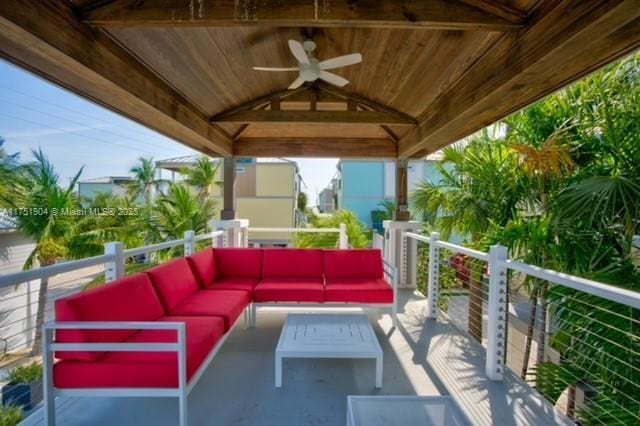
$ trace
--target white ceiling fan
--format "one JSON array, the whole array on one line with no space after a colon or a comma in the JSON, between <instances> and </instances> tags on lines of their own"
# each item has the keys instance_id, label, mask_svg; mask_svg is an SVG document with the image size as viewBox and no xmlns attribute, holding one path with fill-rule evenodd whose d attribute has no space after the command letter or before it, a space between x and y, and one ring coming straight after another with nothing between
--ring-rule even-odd
<instances>
[{"instance_id":1,"label":"white ceiling fan","mask_svg":"<svg viewBox=\"0 0 640 426\"><path fill-rule=\"evenodd\" d=\"M302 43L295 40L288 40L290 51L298 62L298 67L253 67L254 70L263 71L298 71L299 75L288 88L295 89L301 86L305 82L311 82L320 79L337 86L342 87L350 82L339 75L326 71L329 70L339 68L359 63L362 61L362 55L358 53L349 54L322 61L318 61L313 55L316 45L312 40L306 40Z\"/></svg>"}]
</instances>

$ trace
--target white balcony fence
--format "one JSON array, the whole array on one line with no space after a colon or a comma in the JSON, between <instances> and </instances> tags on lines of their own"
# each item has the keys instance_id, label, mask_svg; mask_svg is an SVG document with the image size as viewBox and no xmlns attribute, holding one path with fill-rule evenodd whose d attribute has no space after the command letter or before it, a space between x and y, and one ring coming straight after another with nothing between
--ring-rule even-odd
<instances>
[{"instance_id":1,"label":"white balcony fence","mask_svg":"<svg viewBox=\"0 0 640 426\"><path fill-rule=\"evenodd\" d=\"M433 320L446 321L469 335L486 349L486 375L493 380L502 380L506 368L536 389L572 418L582 420L589 424L640 424L640 293L509 259L506 247L495 245L487 253L442 241L437 233L426 236L406 231L402 237L418 242L417 265L404 265L417 267L419 277L424 284L427 300L426 315Z\"/></svg>"}]
</instances>

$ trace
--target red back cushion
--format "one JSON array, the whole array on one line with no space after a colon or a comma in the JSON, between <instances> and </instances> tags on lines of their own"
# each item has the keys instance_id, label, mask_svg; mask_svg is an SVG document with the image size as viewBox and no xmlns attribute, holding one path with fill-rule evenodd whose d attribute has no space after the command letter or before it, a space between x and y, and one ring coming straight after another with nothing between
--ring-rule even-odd
<instances>
[{"instance_id":1,"label":"red back cushion","mask_svg":"<svg viewBox=\"0 0 640 426\"><path fill-rule=\"evenodd\" d=\"M92 321L153 321L165 314L159 299L147 275L142 273L126 277L98 288L76 294L56 301L55 306L56 320L61 322ZM56 341L63 343L118 342L124 341L139 330L59 330L56 334ZM63 359L75 359L89 361L98 359L102 354L101 352L57 352L56 357Z\"/></svg>"},{"instance_id":2,"label":"red back cushion","mask_svg":"<svg viewBox=\"0 0 640 426\"><path fill-rule=\"evenodd\" d=\"M216 269L219 276L231 278L233 277L240 278L260 278L262 273L263 249L247 248L215 248L214 253L216 264Z\"/></svg>"},{"instance_id":3,"label":"red back cushion","mask_svg":"<svg viewBox=\"0 0 640 426\"><path fill-rule=\"evenodd\" d=\"M263 257L263 278L322 278L323 270L323 255L322 250L312 249L265 249Z\"/></svg>"},{"instance_id":4,"label":"red back cushion","mask_svg":"<svg viewBox=\"0 0 640 426\"><path fill-rule=\"evenodd\" d=\"M189 265L201 288L206 288L211 286L217 277L217 271L215 262L214 251L212 248L207 248L187 258Z\"/></svg>"},{"instance_id":5,"label":"red back cushion","mask_svg":"<svg viewBox=\"0 0 640 426\"><path fill-rule=\"evenodd\" d=\"M184 299L198 291L198 283L186 259L179 258L160 265L146 271L152 282L167 313Z\"/></svg>"},{"instance_id":6,"label":"red back cushion","mask_svg":"<svg viewBox=\"0 0 640 426\"><path fill-rule=\"evenodd\" d=\"M383 272L382 257L379 249L349 249L345 250L324 250L324 272L327 279L334 278L383 278Z\"/></svg>"}]
</instances>

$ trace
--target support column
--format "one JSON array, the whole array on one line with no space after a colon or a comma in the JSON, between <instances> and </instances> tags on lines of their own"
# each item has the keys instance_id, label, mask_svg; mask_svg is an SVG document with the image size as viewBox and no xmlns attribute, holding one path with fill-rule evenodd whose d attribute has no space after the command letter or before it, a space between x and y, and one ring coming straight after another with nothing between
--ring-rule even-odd
<instances>
[{"instance_id":1,"label":"support column","mask_svg":"<svg viewBox=\"0 0 640 426\"><path fill-rule=\"evenodd\" d=\"M412 221L383 221L383 227L385 231L384 258L388 263L397 268L398 274L398 283L400 288L416 288L417 284L417 245L415 240L402 237L403 232L421 233L422 222Z\"/></svg>"},{"instance_id":2,"label":"support column","mask_svg":"<svg viewBox=\"0 0 640 426\"><path fill-rule=\"evenodd\" d=\"M410 213L408 207L408 160L398 158L396 161L396 210L394 216L394 221L410 221Z\"/></svg>"},{"instance_id":3,"label":"support column","mask_svg":"<svg viewBox=\"0 0 640 426\"><path fill-rule=\"evenodd\" d=\"M236 162L235 157L225 157L223 161L223 209L221 212L221 220L231 220L236 219L235 205L234 188L236 173Z\"/></svg>"}]
</instances>

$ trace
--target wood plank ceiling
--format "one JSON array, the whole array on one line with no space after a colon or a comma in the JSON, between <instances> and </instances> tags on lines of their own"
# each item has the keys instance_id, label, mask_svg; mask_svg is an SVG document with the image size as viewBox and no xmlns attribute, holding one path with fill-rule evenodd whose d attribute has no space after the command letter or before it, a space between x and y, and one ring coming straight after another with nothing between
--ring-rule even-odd
<instances>
[{"instance_id":1,"label":"wood plank ceiling","mask_svg":"<svg viewBox=\"0 0 640 426\"><path fill-rule=\"evenodd\" d=\"M493 122L640 46L640 8L638 0L443 0L391 2L320 0L248 0L241 2L225 0L4 0L0 6L0 52L2 56L183 142L210 155L397 157L421 156L445 146ZM362 63L334 71L351 82L341 90L325 84L312 84L294 92L285 90L298 73L252 71L252 66L287 67L297 65L286 45L289 38L301 41L310 37L317 43L316 55L320 60L355 52L363 54ZM191 110L190 117L165 107L153 96L138 95L125 104L85 85L101 76L121 90L135 92L128 84L100 68L110 65L96 45L131 61L138 77L150 81L145 90L172 91L175 103ZM30 41L26 53L21 51L20 31L36 37L82 65L78 70L87 82L69 79L52 69L62 63L59 57ZM53 21L60 16L78 20L63 38L37 19ZM73 42L87 50L86 57L68 46ZM162 115L179 123L173 126L159 121ZM68 16L61 9L70 7Z\"/></svg>"}]
</instances>

